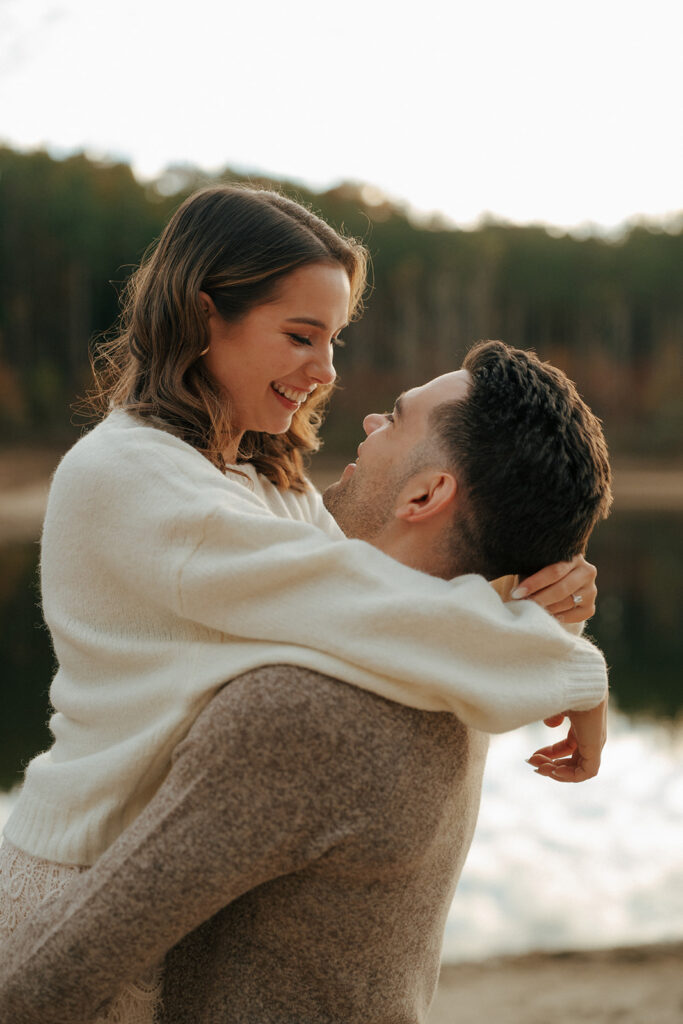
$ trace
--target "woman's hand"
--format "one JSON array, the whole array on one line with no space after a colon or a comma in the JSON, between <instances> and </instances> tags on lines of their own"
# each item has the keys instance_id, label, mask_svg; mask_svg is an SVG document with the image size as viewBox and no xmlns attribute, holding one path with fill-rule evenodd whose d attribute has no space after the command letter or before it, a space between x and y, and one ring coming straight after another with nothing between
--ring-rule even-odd
<instances>
[{"instance_id":1,"label":"woman's hand","mask_svg":"<svg viewBox=\"0 0 683 1024\"><path fill-rule=\"evenodd\" d=\"M582 782L597 775L600 765L602 752L606 739L607 707L608 702L606 697L596 708L584 712L570 711L546 719L545 724L552 727L560 725L566 716L570 722L570 728L566 739L542 748L535 752L528 761L538 773L561 782Z\"/></svg>"},{"instance_id":2,"label":"woman's hand","mask_svg":"<svg viewBox=\"0 0 683 1024\"><path fill-rule=\"evenodd\" d=\"M597 589L595 582L597 571L596 567L586 561L583 555L578 555L570 562L556 563L543 569L522 581L512 593L512 599L529 598L544 608L560 622L569 623L578 623L589 619L595 612Z\"/></svg>"}]
</instances>

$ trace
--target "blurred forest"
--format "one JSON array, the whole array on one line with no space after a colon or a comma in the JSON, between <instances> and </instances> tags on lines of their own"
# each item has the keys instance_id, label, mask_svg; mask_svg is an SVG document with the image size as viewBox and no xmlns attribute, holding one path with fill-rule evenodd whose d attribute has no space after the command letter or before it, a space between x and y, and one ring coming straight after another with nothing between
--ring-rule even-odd
<instances>
[{"instance_id":1,"label":"blurred forest","mask_svg":"<svg viewBox=\"0 0 683 1024\"><path fill-rule=\"evenodd\" d=\"M362 415L390 403L398 391L458 365L467 347L476 339L494 337L537 352L566 370L604 422L613 453L670 460L683 454L683 228L635 226L617 240L575 237L537 226L517 227L490 221L475 230L454 230L437 221L419 223L367 186L347 184L321 194L252 177L251 182L275 185L307 203L337 227L364 239L373 257L373 282L363 319L345 331L346 347L336 358L342 384L323 432L328 453L344 452L359 439ZM0 443L69 443L77 432L69 406L88 387L88 344L115 321L123 282L179 203L193 190L214 180L244 180L227 170L216 179L189 168L171 168L154 183L138 183L128 165L96 162L81 154L57 161L44 152L20 153L0 147Z\"/></svg>"}]
</instances>

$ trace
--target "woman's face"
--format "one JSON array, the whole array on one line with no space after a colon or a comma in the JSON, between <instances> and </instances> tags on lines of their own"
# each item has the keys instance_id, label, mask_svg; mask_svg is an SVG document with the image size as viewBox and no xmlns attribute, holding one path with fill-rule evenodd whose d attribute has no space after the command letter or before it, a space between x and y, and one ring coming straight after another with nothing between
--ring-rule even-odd
<instances>
[{"instance_id":1,"label":"woman's face","mask_svg":"<svg viewBox=\"0 0 683 1024\"><path fill-rule=\"evenodd\" d=\"M339 264L309 264L284 277L272 301L255 307L237 323L228 325L218 313L208 295L200 293L209 315L209 350L203 357L207 369L230 396L234 427L240 437L246 430L278 434L288 431L294 413L316 387L334 382L333 345L340 331L349 321L350 283L347 273ZM225 455L233 462L237 450Z\"/></svg>"}]
</instances>

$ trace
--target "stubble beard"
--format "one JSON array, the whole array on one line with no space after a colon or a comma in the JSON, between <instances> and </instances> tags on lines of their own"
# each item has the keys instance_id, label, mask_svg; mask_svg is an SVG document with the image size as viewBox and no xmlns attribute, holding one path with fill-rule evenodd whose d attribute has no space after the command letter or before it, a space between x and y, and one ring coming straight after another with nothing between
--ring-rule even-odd
<instances>
[{"instance_id":1,"label":"stubble beard","mask_svg":"<svg viewBox=\"0 0 683 1024\"><path fill-rule=\"evenodd\" d=\"M394 477L385 478L378 484L363 480L362 470L357 468L348 480L330 485L323 493L323 503L347 537L369 541L375 540L392 519L397 489Z\"/></svg>"}]
</instances>

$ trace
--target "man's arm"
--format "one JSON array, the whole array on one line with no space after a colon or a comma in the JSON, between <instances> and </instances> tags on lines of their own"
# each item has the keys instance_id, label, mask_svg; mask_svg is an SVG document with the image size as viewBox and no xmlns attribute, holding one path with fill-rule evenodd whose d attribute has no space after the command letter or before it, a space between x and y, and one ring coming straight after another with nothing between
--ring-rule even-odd
<instances>
[{"instance_id":1,"label":"man's arm","mask_svg":"<svg viewBox=\"0 0 683 1024\"><path fill-rule=\"evenodd\" d=\"M77 878L65 893L46 902L15 933L0 963L0 1019L18 1024L59 1024L92 1018L125 981L134 981L183 937L229 903L266 880L297 870L338 842L341 824L346 837L367 824L356 796L373 784L371 735L363 736L363 722L341 731L333 714L317 714L311 700L310 674L288 665L260 669L228 685L211 701L179 747L170 775L144 812L90 870ZM326 680L315 676L315 695Z\"/></svg>"}]
</instances>

